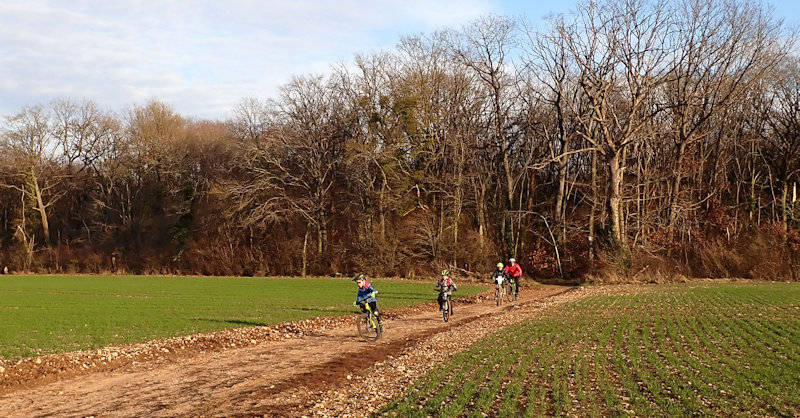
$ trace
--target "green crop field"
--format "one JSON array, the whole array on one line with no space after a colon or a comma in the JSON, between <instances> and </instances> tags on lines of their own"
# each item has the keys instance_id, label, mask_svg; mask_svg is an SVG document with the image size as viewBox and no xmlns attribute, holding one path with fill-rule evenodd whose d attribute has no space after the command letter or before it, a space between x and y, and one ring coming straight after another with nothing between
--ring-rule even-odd
<instances>
[{"instance_id":1,"label":"green crop field","mask_svg":"<svg viewBox=\"0 0 800 418\"><path fill-rule=\"evenodd\" d=\"M347 278L236 278L133 276L0 276L0 358L10 359L100 347L254 325L269 325L321 316L332 316L357 312L352 304L356 296L356 285ZM386 309L434 301L437 295L433 290L434 280L427 282L375 279L371 283L379 292L379 308ZM457 296L469 296L485 291L485 287L462 285Z\"/></svg>"},{"instance_id":2,"label":"green crop field","mask_svg":"<svg viewBox=\"0 0 800 418\"><path fill-rule=\"evenodd\" d=\"M745 415L768 416L798 416L800 412L800 283L735 283L613 287L601 292L589 291L590 296L545 310L534 319L501 331L458 354L417 381L400 397L389 404L383 412L397 416L565 416L608 416L631 415L656 416L732 416Z\"/></svg>"}]
</instances>

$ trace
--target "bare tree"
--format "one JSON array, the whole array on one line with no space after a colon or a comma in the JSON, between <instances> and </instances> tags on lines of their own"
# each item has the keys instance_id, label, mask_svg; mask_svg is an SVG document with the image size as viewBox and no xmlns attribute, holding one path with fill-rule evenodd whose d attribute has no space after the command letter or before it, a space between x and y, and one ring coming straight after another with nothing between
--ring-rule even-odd
<instances>
[{"instance_id":1,"label":"bare tree","mask_svg":"<svg viewBox=\"0 0 800 418\"><path fill-rule=\"evenodd\" d=\"M341 83L355 113L359 128L353 131L353 137L348 140L345 160L346 168L344 172L354 193L354 201L359 201L362 214L359 240L370 247L387 245L387 216L403 193L397 181L404 177L401 166L403 162L397 158L405 142L403 115L405 108L400 99L393 94L392 89L399 75L396 67L397 57L384 53L356 56L356 74L350 75L346 68L340 68L339 79L352 81ZM378 243L374 242L372 231L377 228Z\"/></svg>"},{"instance_id":2,"label":"bare tree","mask_svg":"<svg viewBox=\"0 0 800 418\"><path fill-rule=\"evenodd\" d=\"M461 64L474 71L485 90L485 98L490 105L490 120L485 137L497 147L499 156L502 162L502 174L504 181L505 211L502 234L506 255L516 255L518 238L511 212L518 208L516 184L521 172L514 173L511 160L511 154L514 148L513 139L508 133L509 113L513 104L514 84L513 73L508 72L511 64L511 53L516 44L517 24L513 19L503 16L489 15L478 19L463 29L454 48L455 55Z\"/></svg>"},{"instance_id":3,"label":"bare tree","mask_svg":"<svg viewBox=\"0 0 800 418\"><path fill-rule=\"evenodd\" d=\"M766 11L759 4L743 1L699 0L684 0L674 10L676 31L672 32L675 49L668 83L664 83L664 106L672 121L675 156L670 190L669 213L669 225L674 226L678 218L680 207L681 184L684 177L684 165L690 146L705 138L710 130L708 125L715 115L723 111L773 68L782 58L784 49L779 45L780 25L770 19Z\"/></svg>"},{"instance_id":4,"label":"bare tree","mask_svg":"<svg viewBox=\"0 0 800 418\"><path fill-rule=\"evenodd\" d=\"M413 255L422 260L434 260L441 263L444 258L451 257L445 262L454 262L457 253L458 233L465 178L458 176L459 165L449 158L457 152L453 145L457 135L457 125L452 118L464 107L458 96L464 94L464 81L449 59L451 33L445 31L426 36L404 37L399 46L400 53L399 76L390 85L395 99L393 113L401 133L398 137L397 172L398 193L403 193L403 203L406 208L402 212L405 228L424 232L413 235Z\"/></svg>"},{"instance_id":5,"label":"bare tree","mask_svg":"<svg viewBox=\"0 0 800 418\"><path fill-rule=\"evenodd\" d=\"M229 129L237 139L257 144L264 141L264 137L273 123L271 119L270 103L261 101L252 97L242 99L234 108L232 121L231 119L228 124Z\"/></svg>"},{"instance_id":6,"label":"bare tree","mask_svg":"<svg viewBox=\"0 0 800 418\"><path fill-rule=\"evenodd\" d=\"M344 138L342 120L345 103L337 94L337 90L326 84L322 77L295 77L283 87L280 99L274 103L275 115L275 125L261 141L248 145L242 168L248 175L243 183L228 188L228 193L235 197L239 204L234 208L234 213L245 213L244 224L262 224L299 216L307 224L305 241L312 230L316 232L317 254L323 256L328 238L328 222L333 202L332 187L337 179L338 170L344 151ZM307 247L303 245L303 276L308 258Z\"/></svg>"},{"instance_id":7,"label":"bare tree","mask_svg":"<svg viewBox=\"0 0 800 418\"><path fill-rule=\"evenodd\" d=\"M42 106L24 107L20 113L6 118L6 123L2 137L2 147L4 152L14 157L16 164L12 167L14 180L4 186L17 190L37 213L45 247L51 246L51 236L49 212L51 208L63 195L60 185L62 178L57 166L56 143L52 130L50 117ZM23 223L19 227L24 235L28 226Z\"/></svg>"},{"instance_id":8,"label":"bare tree","mask_svg":"<svg viewBox=\"0 0 800 418\"><path fill-rule=\"evenodd\" d=\"M573 21L556 21L555 31L559 34L564 46L580 72L579 82L591 109L591 118L581 121L580 134L595 147L603 158L607 171L608 191L606 201L614 244L622 248L627 248L622 190L625 152L632 143L644 140L642 129L656 112L650 105L649 99L656 88L664 82L671 69L665 65L666 59L672 52L668 34L672 27L666 2L653 3L637 0L613 0L602 4L592 1L581 3Z\"/></svg>"},{"instance_id":9,"label":"bare tree","mask_svg":"<svg viewBox=\"0 0 800 418\"><path fill-rule=\"evenodd\" d=\"M97 104L91 101L75 102L65 99L58 99L52 103L53 115L53 133L60 149L61 157L65 159L69 174L82 172L104 156L104 148L108 143L108 138L116 132L119 124L112 114L102 111Z\"/></svg>"},{"instance_id":10,"label":"bare tree","mask_svg":"<svg viewBox=\"0 0 800 418\"><path fill-rule=\"evenodd\" d=\"M543 107L547 113L547 117L542 118L542 129L544 137L549 140L550 158L539 164L543 166L553 164L555 167L557 184L553 207L553 216L557 227L561 229L560 240L566 236L566 222L570 161L574 161L575 154L587 152L591 149L579 149L578 144L581 138L578 132L581 120L586 121L589 117L582 91L578 83L579 73L564 44L564 40L556 31L542 32L528 27L525 32L527 36L522 60L528 95L521 95L521 101L530 101L529 108ZM563 20L563 17L554 17L553 21ZM559 27L557 22L553 27Z\"/></svg>"},{"instance_id":11,"label":"bare tree","mask_svg":"<svg viewBox=\"0 0 800 418\"><path fill-rule=\"evenodd\" d=\"M764 160L771 169L770 173L775 173L777 184L780 188L779 200L780 214L780 221L783 226L784 230L788 230L789 221L793 207L789 194L796 185L800 176L800 61L796 58L789 58L781 65L772 80L769 91L761 108L764 113L765 129L762 134L765 143L763 152L765 156Z\"/></svg>"},{"instance_id":12,"label":"bare tree","mask_svg":"<svg viewBox=\"0 0 800 418\"><path fill-rule=\"evenodd\" d=\"M65 201L70 210L63 209L59 221L65 231L58 230L63 240L92 240L92 233L101 229L93 217L98 215L97 208L104 205L105 197L95 175L100 173L99 167L107 163L112 154L113 144L121 138L120 124L116 117L110 113L101 110L96 103L89 101L77 102L65 99L59 99L52 102L53 125L53 135L58 145L59 159L64 167L65 175L63 190L67 198L61 202ZM78 223L84 227L79 232L71 231L66 225Z\"/></svg>"}]
</instances>

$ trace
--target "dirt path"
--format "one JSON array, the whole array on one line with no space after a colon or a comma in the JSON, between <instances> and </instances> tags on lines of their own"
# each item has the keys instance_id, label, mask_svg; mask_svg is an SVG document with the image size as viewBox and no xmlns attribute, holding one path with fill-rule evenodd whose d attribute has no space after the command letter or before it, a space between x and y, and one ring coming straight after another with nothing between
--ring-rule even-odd
<instances>
[{"instance_id":1,"label":"dirt path","mask_svg":"<svg viewBox=\"0 0 800 418\"><path fill-rule=\"evenodd\" d=\"M244 416L359 415L358 411L347 411L348 391L362 383L376 389L383 383L396 391L424 370L411 365L421 361L402 362L416 349L424 355L424 346L437 336L456 331L465 339L463 329L474 328L490 332L497 329L499 316L505 317L504 326L534 314L536 306L547 298L566 292L568 288L553 286L536 286L525 291L516 303L497 308L493 301L485 299L466 305L456 303L454 316L449 323L444 323L435 307L429 305L415 312L385 312L386 334L376 343L367 343L358 338L351 320L302 334L294 338L260 341L250 340L253 344L245 347L221 345L213 350L187 350L179 353L167 349L164 356L151 356L145 361L132 361L102 370L60 375L30 383L6 384L0 398L0 416ZM385 367L393 362L393 372L377 375L364 371L377 367ZM380 378L381 382L368 382L371 376ZM479 338L482 333L476 333L466 340ZM384 399L389 391L382 391Z\"/></svg>"}]
</instances>

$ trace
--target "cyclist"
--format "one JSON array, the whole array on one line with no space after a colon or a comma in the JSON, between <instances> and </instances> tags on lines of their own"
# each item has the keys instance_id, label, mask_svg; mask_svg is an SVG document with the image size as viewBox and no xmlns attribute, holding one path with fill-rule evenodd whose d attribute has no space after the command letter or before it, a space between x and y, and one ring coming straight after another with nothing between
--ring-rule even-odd
<instances>
[{"instance_id":1,"label":"cyclist","mask_svg":"<svg viewBox=\"0 0 800 418\"><path fill-rule=\"evenodd\" d=\"M436 286L439 290L438 302L441 310L446 296L449 299L453 291L457 291L457 287L454 281L451 279L449 270L445 269L441 273L441 277ZM452 316L452 303L451 305L450 313Z\"/></svg>"},{"instance_id":2,"label":"cyclist","mask_svg":"<svg viewBox=\"0 0 800 418\"><path fill-rule=\"evenodd\" d=\"M497 263L496 268L493 273L492 272L491 278L495 284L502 284L502 281L506 279L506 275L504 270L504 266L502 262L498 262L500 263Z\"/></svg>"},{"instance_id":3,"label":"cyclist","mask_svg":"<svg viewBox=\"0 0 800 418\"><path fill-rule=\"evenodd\" d=\"M357 300L353 304L360 307L362 312L367 312L365 304L369 304L369 306L381 327L383 326L382 323L377 306L376 294L378 293L369 282L367 282L365 274L361 273L352 278L358 286Z\"/></svg>"},{"instance_id":4,"label":"cyclist","mask_svg":"<svg viewBox=\"0 0 800 418\"><path fill-rule=\"evenodd\" d=\"M496 266L496 270L492 273L491 278L493 282L494 282L496 286L498 291L502 285L503 281L507 279L506 275L504 271L504 266L502 262L498 262Z\"/></svg>"},{"instance_id":5,"label":"cyclist","mask_svg":"<svg viewBox=\"0 0 800 418\"><path fill-rule=\"evenodd\" d=\"M518 296L520 285L520 279L523 274L523 272L520 265L516 263L515 258L511 257L513 258L509 258L509 264L505 267L504 272L507 278L511 281L514 286L515 292L515 297L519 297Z\"/></svg>"}]
</instances>

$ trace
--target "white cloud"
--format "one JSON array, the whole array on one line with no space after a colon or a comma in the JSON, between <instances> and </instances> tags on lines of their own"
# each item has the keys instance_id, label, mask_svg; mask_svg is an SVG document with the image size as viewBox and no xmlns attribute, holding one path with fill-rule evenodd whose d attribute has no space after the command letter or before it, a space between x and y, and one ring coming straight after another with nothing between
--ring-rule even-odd
<instances>
[{"instance_id":1,"label":"white cloud","mask_svg":"<svg viewBox=\"0 0 800 418\"><path fill-rule=\"evenodd\" d=\"M331 64L352 60L354 54L393 48L401 36L460 26L486 13L526 14L535 18L546 15L549 9L565 9L566 3L541 4L526 0L281 0L191 0L0 0L0 116L16 113L24 106L43 104L60 97L92 100L107 108L120 111L153 98L172 104L180 114L208 118L224 118L242 97L268 98L276 96L278 86L288 82L292 75L326 72Z\"/></svg>"},{"instance_id":2,"label":"white cloud","mask_svg":"<svg viewBox=\"0 0 800 418\"><path fill-rule=\"evenodd\" d=\"M296 0L292 1L166 1L144 0L92 1L0 0L0 115L16 113L22 106L46 103L55 98L89 99L113 110L121 110L154 97L171 104L183 115L223 119L241 98L251 96L262 98L275 97L278 86L288 81L292 75L325 72L329 64L350 59L357 53L392 47L402 35L459 25L491 10L483 0L333 1Z\"/></svg>"}]
</instances>

